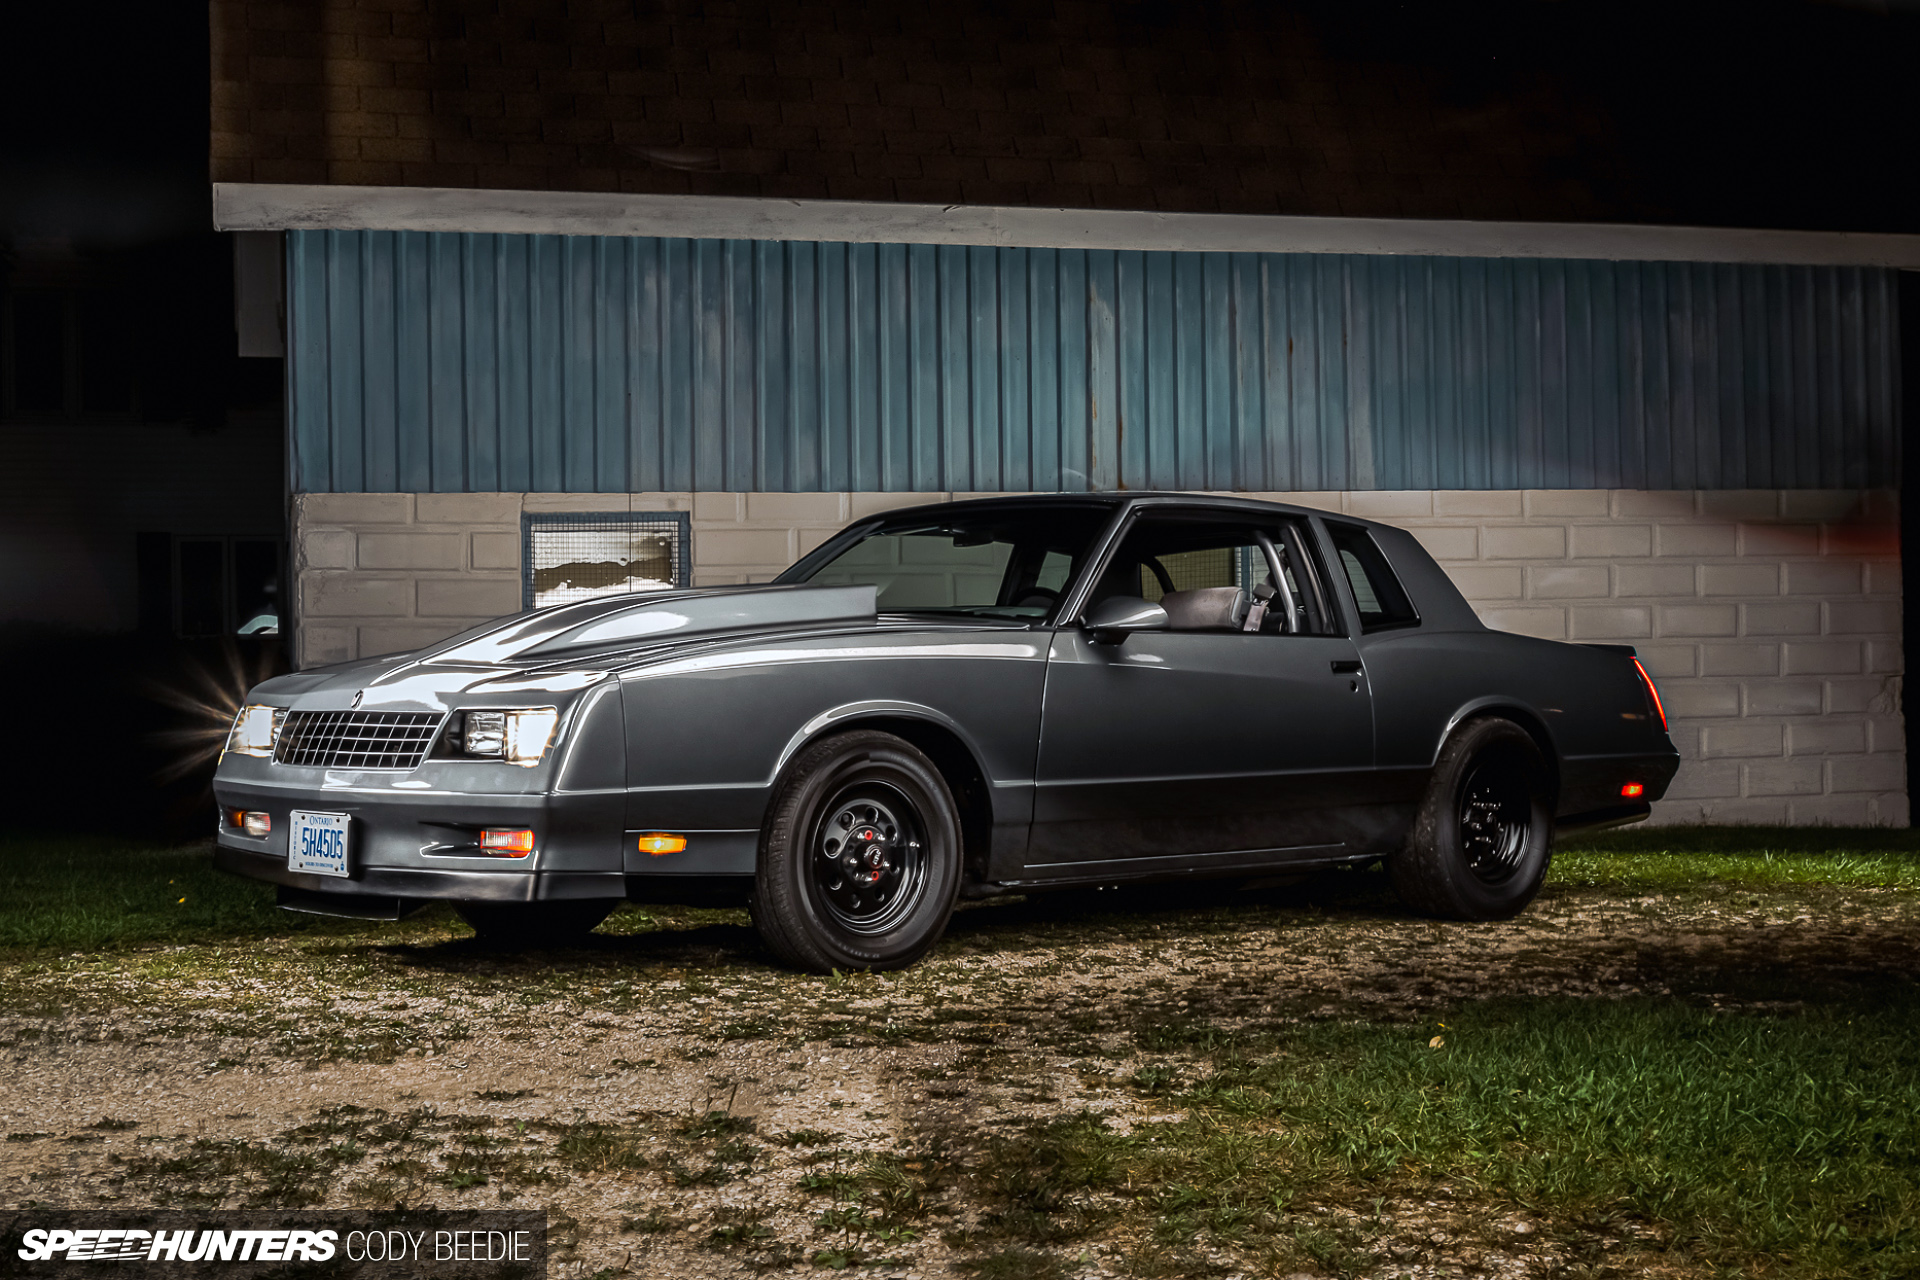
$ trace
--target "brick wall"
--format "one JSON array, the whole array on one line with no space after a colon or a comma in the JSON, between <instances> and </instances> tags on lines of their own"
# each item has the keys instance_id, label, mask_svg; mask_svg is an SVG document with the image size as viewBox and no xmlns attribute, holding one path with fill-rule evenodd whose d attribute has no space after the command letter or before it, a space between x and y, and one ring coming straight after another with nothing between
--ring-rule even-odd
<instances>
[{"instance_id":1,"label":"brick wall","mask_svg":"<svg viewBox=\"0 0 1920 1280\"><path fill-rule=\"evenodd\" d=\"M1655 818L1670 821L1908 824L1901 697L1901 603L1897 495L1886 491L1574 491L1299 494L1294 500L1408 527L1440 561L1490 627L1554 639L1632 643L1659 684L1684 765Z\"/></svg>"},{"instance_id":2,"label":"brick wall","mask_svg":"<svg viewBox=\"0 0 1920 1280\"><path fill-rule=\"evenodd\" d=\"M1865 5L1779 6L1739 31L1741 57L1727 58L1727 25L1714 8L1659 14L1658 33L1602 4L1464 6L1336 3L949 0L930 5L751 0L303 0L212 0L210 169L213 180L640 192L1088 208L1908 230L1915 179L1883 158L1911 151L1915 133L1905 109L1913 24ZM1795 92L1783 95L1771 67L1792 65Z\"/></svg>"},{"instance_id":3,"label":"brick wall","mask_svg":"<svg viewBox=\"0 0 1920 1280\"><path fill-rule=\"evenodd\" d=\"M1656 807L1658 821L1906 823L1897 498L1886 491L1580 491L1253 494L1389 522L1414 530L1492 627L1551 638L1633 643L1660 684L1684 764L1668 799ZM968 494L604 494L304 494L296 499L296 572L301 623L296 652L302 666L419 646L520 606L520 518L522 511L689 511L696 584L766 580L853 518L886 508Z\"/></svg>"},{"instance_id":4,"label":"brick wall","mask_svg":"<svg viewBox=\"0 0 1920 1280\"><path fill-rule=\"evenodd\" d=\"M1032 6L961 2L933 6L786 4L640 6L609 0L552 5L414 0L214 0L212 7L212 180L709 194L918 202L1344 215L1581 219L1645 216L1653 211L1621 177L1616 143L1600 110L1548 80L1462 96L1457 66L1403 40L1399 66L1354 50L1354 34L1379 44L1378 19L1231 0L1221 7L1096 2Z\"/></svg>"}]
</instances>

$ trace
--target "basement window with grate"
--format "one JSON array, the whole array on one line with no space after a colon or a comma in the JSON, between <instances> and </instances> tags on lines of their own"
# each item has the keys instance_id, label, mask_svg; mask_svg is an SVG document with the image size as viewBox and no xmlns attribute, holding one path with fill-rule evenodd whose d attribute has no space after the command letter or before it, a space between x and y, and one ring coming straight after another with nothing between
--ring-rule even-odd
<instances>
[{"instance_id":1,"label":"basement window with grate","mask_svg":"<svg viewBox=\"0 0 1920 1280\"><path fill-rule=\"evenodd\" d=\"M601 513L528 513L523 516L523 607L531 609L607 596L664 590L688 585L690 578L690 526L687 512L635 512Z\"/></svg>"}]
</instances>

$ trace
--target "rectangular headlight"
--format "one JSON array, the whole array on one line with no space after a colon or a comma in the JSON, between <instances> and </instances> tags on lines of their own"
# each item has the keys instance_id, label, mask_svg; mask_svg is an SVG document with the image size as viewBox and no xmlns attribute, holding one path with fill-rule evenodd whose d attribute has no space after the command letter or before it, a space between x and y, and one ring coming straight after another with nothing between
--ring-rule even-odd
<instances>
[{"instance_id":1,"label":"rectangular headlight","mask_svg":"<svg viewBox=\"0 0 1920 1280\"><path fill-rule=\"evenodd\" d=\"M471 711L465 714L462 745L466 754L482 756L500 756L503 752L506 729L506 713L494 711Z\"/></svg>"},{"instance_id":2,"label":"rectangular headlight","mask_svg":"<svg viewBox=\"0 0 1920 1280\"><path fill-rule=\"evenodd\" d=\"M285 709L259 705L249 705L242 708L236 716L226 747L227 751L259 757L271 757L275 742L286 715Z\"/></svg>"},{"instance_id":3,"label":"rectangular headlight","mask_svg":"<svg viewBox=\"0 0 1920 1280\"><path fill-rule=\"evenodd\" d=\"M460 749L467 755L497 758L524 766L536 764L543 756L557 726L558 712L554 707L504 711L470 711L465 713Z\"/></svg>"}]
</instances>

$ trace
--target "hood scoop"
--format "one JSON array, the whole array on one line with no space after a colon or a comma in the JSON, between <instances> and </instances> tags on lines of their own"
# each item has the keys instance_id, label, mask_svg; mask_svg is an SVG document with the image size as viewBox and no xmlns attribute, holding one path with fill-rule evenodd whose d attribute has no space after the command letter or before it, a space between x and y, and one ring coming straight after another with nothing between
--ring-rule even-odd
<instances>
[{"instance_id":1,"label":"hood scoop","mask_svg":"<svg viewBox=\"0 0 1920 1280\"><path fill-rule=\"evenodd\" d=\"M520 652L526 657L570 650L667 642L719 632L845 622L873 622L877 617L875 585L820 586L797 584L718 590L708 593L637 599L632 606L587 621Z\"/></svg>"}]
</instances>

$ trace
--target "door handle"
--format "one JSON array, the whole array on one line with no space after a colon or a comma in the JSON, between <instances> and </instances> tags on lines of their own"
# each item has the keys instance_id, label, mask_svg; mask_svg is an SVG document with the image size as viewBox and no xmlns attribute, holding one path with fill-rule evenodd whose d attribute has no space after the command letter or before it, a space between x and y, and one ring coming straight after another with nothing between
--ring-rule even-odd
<instances>
[{"instance_id":1,"label":"door handle","mask_svg":"<svg viewBox=\"0 0 1920 1280\"><path fill-rule=\"evenodd\" d=\"M1331 669L1334 674L1358 674L1363 670L1362 663L1356 659L1332 660Z\"/></svg>"}]
</instances>

